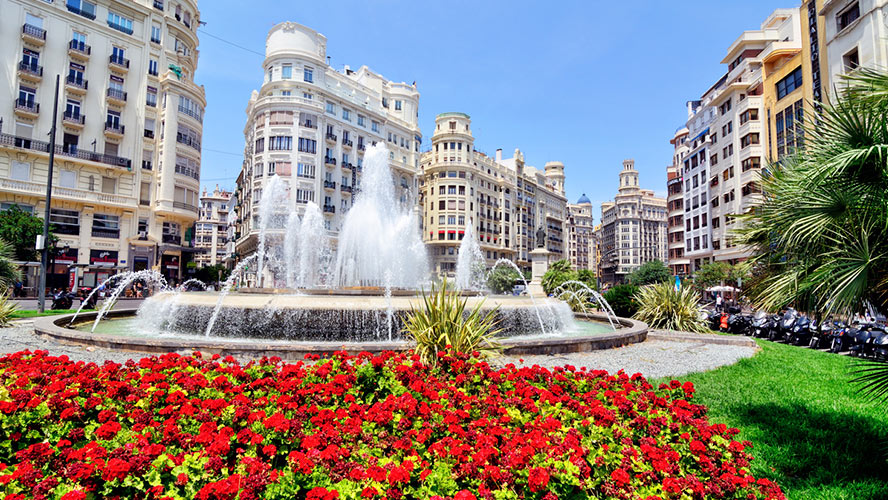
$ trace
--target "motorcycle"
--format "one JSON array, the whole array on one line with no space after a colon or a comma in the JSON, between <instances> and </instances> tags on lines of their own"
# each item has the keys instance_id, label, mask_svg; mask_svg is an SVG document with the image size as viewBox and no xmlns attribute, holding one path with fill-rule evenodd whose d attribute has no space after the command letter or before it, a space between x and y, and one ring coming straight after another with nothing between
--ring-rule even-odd
<instances>
[{"instance_id":1,"label":"motorcycle","mask_svg":"<svg viewBox=\"0 0 888 500\"><path fill-rule=\"evenodd\" d=\"M754 316L751 321L746 333L755 337L762 336L762 332L769 319L768 315L763 311L758 311Z\"/></svg>"},{"instance_id":2,"label":"motorcycle","mask_svg":"<svg viewBox=\"0 0 888 500\"><path fill-rule=\"evenodd\" d=\"M888 332L886 332L886 326L882 324L873 325L871 340L870 356L878 360L883 361L888 360Z\"/></svg>"},{"instance_id":3,"label":"motorcycle","mask_svg":"<svg viewBox=\"0 0 888 500\"><path fill-rule=\"evenodd\" d=\"M849 355L857 357L862 357L866 356L867 346L870 342L872 335L871 325L866 324L862 324L857 328L850 329L847 336Z\"/></svg>"},{"instance_id":4,"label":"motorcycle","mask_svg":"<svg viewBox=\"0 0 888 500\"><path fill-rule=\"evenodd\" d=\"M98 298L98 293L92 294L93 289L88 287L84 287L80 289L82 305L85 309L96 309Z\"/></svg>"},{"instance_id":5,"label":"motorcycle","mask_svg":"<svg viewBox=\"0 0 888 500\"><path fill-rule=\"evenodd\" d=\"M852 338L858 333L858 328L854 327L853 325L841 324L841 326L834 329L831 334L829 351L832 353L839 353L848 349Z\"/></svg>"},{"instance_id":6,"label":"motorcycle","mask_svg":"<svg viewBox=\"0 0 888 500\"><path fill-rule=\"evenodd\" d=\"M789 308L780 319L776 328L770 330L769 332L768 339L772 341L784 340L788 337L792 329L799 317L798 313L794 309Z\"/></svg>"},{"instance_id":7,"label":"motorcycle","mask_svg":"<svg viewBox=\"0 0 888 500\"><path fill-rule=\"evenodd\" d=\"M750 320L749 316L737 313L730 315L727 320L728 330L730 333L739 335L746 334L749 329L750 324Z\"/></svg>"},{"instance_id":8,"label":"motorcycle","mask_svg":"<svg viewBox=\"0 0 888 500\"><path fill-rule=\"evenodd\" d=\"M73 301L76 296L74 293L65 291L60 291L55 295L53 296L53 300L51 306L51 310L63 310L72 308Z\"/></svg>"},{"instance_id":9,"label":"motorcycle","mask_svg":"<svg viewBox=\"0 0 888 500\"><path fill-rule=\"evenodd\" d=\"M838 322L828 319L821 322L819 326L811 329L811 336L808 343L808 346L813 349L820 349L826 346L831 337L833 330L838 327Z\"/></svg>"},{"instance_id":10,"label":"motorcycle","mask_svg":"<svg viewBox=\"0 0 888 500\"><path fill-rule=\"evenodd\" d=\"M807 316L802 316L798 318L789 331L786 337L786 343L793 345L801 345L806 344L810 341L811 331L812 328L816 328L816 324L812 324L811 320Z\"/></svg>"}]
</instances>

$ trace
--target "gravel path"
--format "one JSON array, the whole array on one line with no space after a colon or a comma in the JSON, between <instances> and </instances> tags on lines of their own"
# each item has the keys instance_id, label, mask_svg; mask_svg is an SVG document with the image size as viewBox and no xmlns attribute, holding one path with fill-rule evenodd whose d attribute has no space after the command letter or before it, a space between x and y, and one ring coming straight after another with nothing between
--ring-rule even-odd
<instances>
[{"instance_id":1,"label":"gravel path","mask_svg":"<svg viewBox=\"0 0 888 500\"><path fill-rule=\"evenodd\" d=\"M543 355L506 356L498 359L497 363L510 363L540 366L549 367L572 365L578 369L584 366L590 369L603 369L613 373L621 369L630 374L641 373L647 378L674 377L696 372L704 371L731 364L755 354L756 348L747 346L714 344L706 342L706 336L700 336L701 341L685 341L665 340L662 335L644 342L616 349L548 356ZM64 344L54 340L45 339L34 335L31 321L21 321L11 328L0 328L0 355L25 350L47 350L53 355L67 355L72 359L101 364L106 360L122 363L129 359L138 359L152 354Z\"/></svg>"}]
</instances>

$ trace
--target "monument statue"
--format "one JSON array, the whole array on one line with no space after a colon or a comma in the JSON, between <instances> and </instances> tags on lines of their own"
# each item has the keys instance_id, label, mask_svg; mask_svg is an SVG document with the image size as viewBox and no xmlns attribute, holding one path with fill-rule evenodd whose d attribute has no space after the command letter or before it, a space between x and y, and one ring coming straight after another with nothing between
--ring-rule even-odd
<instances>
[{"instance_id":1,"label":"monument statue","mask_svg":"<svg viewBox=\"0 0 888 500\"><path fill-rule=\"evenodd\" d=\"M546 231L541 225L536 232L536 248L545 248L546 244Z\"/></svg>"}]
</instances>

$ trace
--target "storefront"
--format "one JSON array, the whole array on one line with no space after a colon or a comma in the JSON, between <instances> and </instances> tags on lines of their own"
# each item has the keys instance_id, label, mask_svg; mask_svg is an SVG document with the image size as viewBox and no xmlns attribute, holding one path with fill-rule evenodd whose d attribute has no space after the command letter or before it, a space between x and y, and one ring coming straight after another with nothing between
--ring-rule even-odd
<instances>
[{"instance_id":1,"label":"storefront","mask_svg":"<svg viewBox=\"0 0 888 500\"><path fill-rule=\"evenodd\" d=\"M90 250L89 266L84 271L81 286L92 288L102 283L110 277L118 272L118 252L109 250Z\"/></svg>"},{"instance_id":2,"label":"storefront","mask_svg":"<svg viewBox=\"0 0 888 500\"><path fill-rule=\"evenodd\" d=\"M136 272L153 268L155 264L155 260L156 246L132 245L129 245L129 255L130 259L129 270Z\"/></svg>"},{"instance_id":3,"label":"storefront","mask_svg":"<svg viewBox=\"0 0 888 500\"><path fill-rule=\"evenodd\" d=\"M75 248L58 248L50 258L50 265L47 269L47 282L46 284L47 290L64 289L70 289L69 266L74 265L77 261L79 251Z\"/></svg>"}]
</instances>

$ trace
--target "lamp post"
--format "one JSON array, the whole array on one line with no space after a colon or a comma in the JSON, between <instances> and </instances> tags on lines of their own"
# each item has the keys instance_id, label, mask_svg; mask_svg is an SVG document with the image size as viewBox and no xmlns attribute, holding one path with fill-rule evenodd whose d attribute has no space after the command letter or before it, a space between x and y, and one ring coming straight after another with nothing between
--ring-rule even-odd
<instances>
[{"instance_id":1,"label":"lamp post","mask_svg":"<svg viewBox=\"0 0 888 500\"><path fill-rule=\"evenodd\" d=\"M41 271L38 290L38 310L42 313L45 309L45 298L47 271L47 262L49 255L49 249L46 243L48 239L51 210L52 179L53 175L55 151L57 121L58 115L58 100L60 81L60 75L57 75L55 85L54 101L51 130L50 131L49 160L46 189L45 210L43 233L41 242L42 248Z\"/></svg>"}]
</instances>

